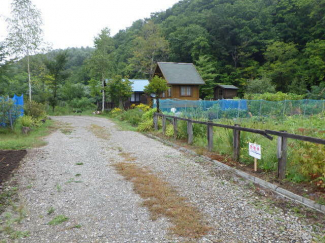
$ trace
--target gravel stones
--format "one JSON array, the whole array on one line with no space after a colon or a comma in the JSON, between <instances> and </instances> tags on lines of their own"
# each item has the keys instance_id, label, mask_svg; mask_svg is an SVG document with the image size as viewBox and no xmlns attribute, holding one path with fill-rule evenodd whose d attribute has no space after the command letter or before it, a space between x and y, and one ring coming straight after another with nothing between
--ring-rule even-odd
<instances>
[{"instance_id":1,"label":"gravel stones","mask_svg":"<svg viewBox=\"0 0 325 243\"><path fill-rule=\"evenodd\" d=\"M269 208L261 203L245 185L234 183L229 175L222 168L216 167L219 176L212 176L210 172L202 167L194 158L162 143L138 133L129 131L121 131L111 122L105 118L72 116L52 118L70 124L73 128L72 134L63 134L59 130L47 137L48 145L29 152L19 172L19 194L28 215L19 227L19 230L30 231L30 236L20 242L181 242L185 240L166 232L170 224L165 217L152 222L147 209L140 206L142 200L133 190L132 183L126 181L110 165L117 162L123 162L125 158L118 154L122 152L130 153L138 166L146 166L155 173L175 187L181 196L185 197L205 215L206 220L213 229L206 236L194 242L311 242L311 227L302 223L293 215L283 213L279 208ZM99 139L86 128L94 124L102 127L110 133L110 137L106 139ZM47 223L58 215L64 215L70 219L56 226L51 226ZM51 214L46 213L52 206L56 210ZM78 224L81 228L74 228Z\"/></svg>"}]
</instances>

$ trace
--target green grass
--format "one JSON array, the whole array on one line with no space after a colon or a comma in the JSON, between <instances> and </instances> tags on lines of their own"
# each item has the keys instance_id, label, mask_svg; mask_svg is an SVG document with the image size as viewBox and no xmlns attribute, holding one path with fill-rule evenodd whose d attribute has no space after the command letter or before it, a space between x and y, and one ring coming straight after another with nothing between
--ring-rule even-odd
<instances>
[{"instance_id":1,"label":"green grass","mask_svg":"<svg viewBox=\"0 0 325 243\"><path fill-rule=\"evenodd\" d=\"M51 206L48 210L47 214L49 215L53 213L54 213L55 209L52 207Z\"/></svg>"},{"instance_id":2,"label":"green grass","mask_svg":"<svg viewBox=\"0 0 325 243\"><path fill-rule=\"evenodd\" d=\"M132 126L131 124L126 121L122 121L116 118L109 117L109 119L115 123L119 128L120 130L127 131L137 131L137 127ZM102 115L105 117L108 117L104 115Z\"/></svg>"},{"instance_id":3,"label":"green grass","mask_svg":"<svg viewBox=\"0 0 325 243\"><path fill-rule=\"evenodd\" d=\"M78 163L75 164L77 165L83 165L85 163L80 162Z\"/></svg>"},{"instance_id":4,"label":"green grass","mask_svg":"<svg viewBox=\"0 0 325 243\"><path fill-rule=\"evenodd\" d=\"M69 218L63 215L59 215L57 216L48 223L48 225L58 225L68 220Z\"/></svg>"},{"instance_id":5,"label":"green grass","mask_svg":"<svg viewBox=\"0 0 325 243\"><path fill-rule=\"evenodd\" d=\"M45 145L46 143L42 138L48 135L52 131L55 129L54 122L53 120L47 120L46 122L39 127L35 128L33 128L31 132L29 134L25 135L20 132L22 131L17 130L11 131L7 129L0 129L0 150L19 150L26 149L34 147L39 147Z\"/></svg>"}]
</instances>

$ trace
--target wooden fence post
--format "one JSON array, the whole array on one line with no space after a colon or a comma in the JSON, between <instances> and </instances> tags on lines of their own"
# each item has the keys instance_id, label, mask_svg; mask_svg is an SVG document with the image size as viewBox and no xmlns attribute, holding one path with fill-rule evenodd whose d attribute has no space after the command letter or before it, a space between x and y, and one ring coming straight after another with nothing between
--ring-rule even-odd
<instances>
[{"instance_id":1,"label":"wooden fence post","mask_svg":"<svg viewBox=\"0 0 325 243\"><path fill-rule=\"evenodd\" d=\"M175 116L173 119L174 133L174 139L178 138L177 137L177 119Z\"/></svg>"},{"instance_id":2,"label":"wooden fence post","mask_svg":"<svg viewBox=\"0 0 325 243\"><path fill-rule=\"evenodd\" d=\"M278 166L278 178L281 179L285 179L286 172L287 154L287 138L285 137L279 136L278 139L277 148ZM284 131L283 131L281 132L286 132Z\"/></svg>"},{"instance_id":3,"label":"wooden fence post","mask_svg":"<svg viewBox=\"0 0 325 243\"><path fill-rule=\"evenodd\" d=\"M188 140L188 144L192 144L193 142L193 125L192 121L187 121L187 128Z\"/></svg>"},{"instance_id":4,"label":"wooden fence post","mask_svg":"<svg viewBox=\"0 0 325 243\"><path fill-rule=\"evenodd\" d=\"M213 148L213 127L211 123L212 122L208 122L207 128L207 132L208 146L208 151L210 151L211 152Z\"/></svg>"},{"instance_id":5,"label":"wooden fence post","mask_svg":"<svg viewBox=\"0 0 325 243\"><path fill-rule=\"evenodd\" d=\"M166 118L164 114L162 117L162 127L163 133L165 136L166 130Z\"/></svg>"},{"instance_id":6,"label":"wooden fence post","mask_svg":"<svg viewBox=\"0 0 325 243\"><path fill-rule=\"evenodd\" d=\"M157 130L158 130L158 116L155 112L154 116L153 121L154 119L154 129Z\"/></svg>"},{"instance_id":7,"label":"wooden fence post","mask_svg":"<svg viewBox=\"0 0 325 243\"><path fill-rule=\"evenodd\" d=\"M239 161L240 153L240 130L234 129L233 130L233 157L235 161ZM235 127L239 127L241 125L235 124Z\"/></svg>"}]
</instances>

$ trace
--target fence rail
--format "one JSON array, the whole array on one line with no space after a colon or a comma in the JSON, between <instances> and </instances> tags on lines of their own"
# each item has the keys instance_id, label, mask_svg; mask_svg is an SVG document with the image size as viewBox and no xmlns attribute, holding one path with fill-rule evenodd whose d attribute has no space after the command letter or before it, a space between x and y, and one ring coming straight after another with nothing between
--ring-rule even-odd
<instances>
[{"instance_id":1,"label":"fence rail","mask_svg":"<svg viewBox=\"0 0 325 243\"><path fill-rule=\"evenodd\" d=\"M174 137L176 140L177 134L177 120L187 121L188 144L193 144L193 123L205 125L207 126L208 151L212 151L213 147L213 127L220 127L233 130L233 157L235 161L239 161L240 153L240 132L242 131L259 134L269 139L269 140L273 140L272 135L278 136L277 147L278 169L278 178L282 179L286 178L285 177L287 158L287 138L305 141L313 143L321 144L325 145L325 140L317 138L312 137L293 134L288 133L284 131L262 130L242 127L236 123L234 126L221 124L210 122L199 121L175 116L165 115L161 113L154 113L154 126L155 130L158 130L158 120L160 116L162 119L162 128L164 135L166 132L166 122L169 118L173 124L174 132Z\"/></svg>"}]
</instances>

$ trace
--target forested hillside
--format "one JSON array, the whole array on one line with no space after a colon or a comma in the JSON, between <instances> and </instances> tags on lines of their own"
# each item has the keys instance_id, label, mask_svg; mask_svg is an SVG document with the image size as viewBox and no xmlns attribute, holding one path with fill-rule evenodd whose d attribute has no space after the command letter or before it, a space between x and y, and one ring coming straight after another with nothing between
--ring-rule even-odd
<instances>
[{"instance_id":1,"label":"forested hillside","mask_svg":"<svg viewBox=\"0 0 325 243\"><path fill-rule=\"evenodd\" d=\"M39 54L31 57L32 87L35 101L48 102L58 106L62 100L70 103L72 99L78 102L85 96L91 102L100 99L100 86L103 79L109 79L116 75L132 78L149 78L157 61L194 62L206 83L201 89L201 98L211 98L211 89L216 83L233 84L240 87L240 95L255 85L254 92L277 91L304 94L310 98L324 98L325 64L325 0L182 0L166 11L155 13L148 19L135 21L129 28L120 31L112 37L109 30L105 29L95 37L94 48L74 48L52 51L46 54ZM4 62L6 56L5 49L0 48L0 95L27 94L27 74L25 60Z\"/></svg>"}]
</instances>

